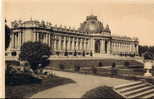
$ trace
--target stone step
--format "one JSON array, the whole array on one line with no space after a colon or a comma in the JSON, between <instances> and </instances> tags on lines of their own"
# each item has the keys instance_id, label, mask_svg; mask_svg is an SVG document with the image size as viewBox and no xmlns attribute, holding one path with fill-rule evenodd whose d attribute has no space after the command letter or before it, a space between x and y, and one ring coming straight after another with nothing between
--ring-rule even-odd
<instances>
[{"instance_id":1,"label":"stone step","mask_svg":"<svg viewBox=\"0 0 154 99\"><path fill-rule=\"evenodd\" d=\"M152 97L154 97L154 93L150 93L152 94L149 94L141 97L144 99L152 98L153 99Z\"/></svg>"},{"instance_id":2,"label":"stone step","mask_svg":"<svg viewBox=\"0 0 154 99\"><path fill-rule=\"evenodd\" d=\"M152 93L154 93L154 89L149 89L151 90L147 90L133 95L127 97L130 98L141 98L143 96L148 95Z\"/></svg>"},{"instance_id":3,"label":"stone step","mask_svg":"<svg viewBox=\"0 0 154 99\"><path fill-rule=\"evenodd\" d=\"M134 82L126 84L116 86L113 88L117 90L120 89L125 88L131 86L133 86L143 83L143 81L136 81L138 82Z\"/></svg>"},{"instance_id":4,"label":"stone step","mask_svg":"<svg viewBox=\"0 0 154 99\"><path fill-rule=\"evenodd\" d=\"M125 93L125 92L133 90L147 86L147 83L142 83L134 86L132 86L125 88L117 90L118 91L121 93Z\"/></svg>"},{"instance_id":5,"label":"stone step","mask_svg":"<svg viewBox=\"0 0 154 99\"><path fill-rule=\"evenodd\" d=\"M128 91L124 93L123 94L123 95L128 96L142 92L153 88L152 86L145 86L145 87L132 90L133 91Z\"/></svg>"}]
</instances>

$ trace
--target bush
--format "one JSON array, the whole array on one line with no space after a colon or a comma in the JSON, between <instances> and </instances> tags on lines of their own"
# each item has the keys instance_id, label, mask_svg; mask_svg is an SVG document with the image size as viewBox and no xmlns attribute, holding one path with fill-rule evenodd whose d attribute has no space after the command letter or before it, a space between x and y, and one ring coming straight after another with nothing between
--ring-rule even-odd
<instances>
[{"instance_id":1,"label":"bush","mask_svg":"<svg viewBox=\"0 0 154 99\"><path fill-rule=\"evenodd\" d=\"M23 61L28 61L28 62L33 70L35 70L39 68L42 68L48 65L49 62L48 59L51 54L51 52L49 46L46 44L44 44L40 42L27 42L23 44L20 49L21 51L20 55L19 56L20 60ZM37 66L40 64L41 64L41 67Z\"/></svg>"},{"instance_id":2,"label":"bush","mask_svg":"<svg viewBox=\"0 0 154 99\"><path fill-rule=\"evenodd\" d=\"M59 67L61 70L64 70L65 68L63 64L60 64Z\"/></svg>"},{"instance_id":3,"label":"bush","mask_svg":"<svg viewBox=\"0 0 154 99\"><path fill-rule=\"evenodd\" d=\"M124 65L127 67L129 67L130 63L129 62L125 62Z\"/></svg>"},{"instance_id":4,"label":"bush","mask_svg":"<svg viewBox=\"0 0 154 99\"><path fill-rule=\"evenodd\" d=\"M102 99L109 98L114 99L112 98L117 99L121 99L122 97L113 91L111 87L105 86L100 86L102 87L98 87L87 92L81 97L84 98L101 98Z\"/></svg>"},{"instance_id":5,"label":"bush","mask_svg":"<svg viewBox=\"0 0 154 99\"><path fill-rule=\"evenodd\" d=\"M81 71L80 70L80 66L76 65L74 67L74 71L77 72Z\"/></svg>"},{"instance_id":6,"label":"bush","mask_svg":"<svg viewBox=\"0 0 154 99\"><path fill-rule=\"evenodd\" d=\"M114 61L112 64L112 68L115 68L116 67L116 63Z\"/></svg>"},{"instance_id":7,"label":"bush","mask_svg":"<svg viewBox=\"0 0 154 99\"><path fill-rule=\"evenodd\" d=\"M6 81L6 85L23 85L28 84L41 83L41 79L36 78L31 75L24 73L20 74L14 73L10 74L6 74L6 79L5 77Z\"/></svg>"},{"instance_id":8,"label":"bush","mask_svg":"<svg viewBox=\"0 0 154 99\"><path fill-rule=\"evenodd\" d=\"M93 73L96 74L97 72L97 68L95 66L91 66L93 67L91 68Z\"/></svg>"},{"instance_id":9,"label":"bush","mask_svg":"<svg viewBox=\"0 0 154 99\"><path fill-rule=\"evenodd\" d=\"M98 66L101 67L103 66L102 62L99 62Z\"/></svg>"}]
</instances>

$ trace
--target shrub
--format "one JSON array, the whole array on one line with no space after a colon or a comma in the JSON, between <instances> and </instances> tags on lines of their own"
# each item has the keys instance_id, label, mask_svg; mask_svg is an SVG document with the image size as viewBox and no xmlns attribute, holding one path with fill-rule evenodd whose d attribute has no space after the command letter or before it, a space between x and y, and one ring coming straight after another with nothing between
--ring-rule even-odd
<instances>
[{"instance_id":1,"label":"shrub","mask_svg":"<svg viewBox=\"0 0 154 99\"><path fill-rule=\"evenodd\" d=\"M112 98L117 99L121 99L122 97L113 91L111 87L105 86L100 86L102 87L98 87L87 92L81 97L84 98L96 98L94 99L98 98L105 99L105 98L109 98L114 99Z\"/></svg>"},{"instance_id":2,"label":"shrub","mask_svg":"<svg viewBox=\"0 0 154 99\"><path fill-rule=\"evenodd\" d=\"M124 65L127 67L129 67L130 63L129 62L125 62Z\"/></svg>"},{"instance_id":3,"label":"shrub","mask_svg":"<svg viewBox=\"0 0 154 99\"><path fill-rule=\"evenodd\" d=\"M103 65L102 62L99 62L98 65L100 67L104 66Z\"/></svg>"},{"instance_id":4,"label":"shrub","mask_svg":"<svg viewBox=\"0 0 154 99\"><path fill-rule=\"evenodd\" d=\"M91 68L93 73L96 74L97 72L97 68L95 66L91 66L93 67Z\"/></svg>"},{"instance_id":5,"label":"shrub","mask_svg":"<svg viewBox=\"0 0 154 99\"><path fill-rule=\"evenodd\" d=\"M116 67L116 63L114 61L112 64L112 68L115 68Z\"/></svg>"},{"instance_id":6,"label":"shrub","mask_svg":"<svg viewBox=\"0 0 154 99\"><path fill-rule=\"evenodd\" d=\"M59 67L61 70L64 70L65 68L63 64L60 64Z\"/></svg>"},{"instance_id":7,"label":"shrub","mask_svg":"<svg viewBox=\"0 0 154 99\"><path fill-rule=\"evenodd\" d=\"M80 66L76 65L74 65L74 70L75 72L79 72L80 70Z\"/></svg>"},{"instance_id":8,"label":"shrub","mask_svg":"<svg viewBox=\"0 0 154 99\"><path fill-rule=\"evenodd\" d=\"M35 70L39 68L42 68L48 65L49 62L48 59L51 54L50 48L49 48L47 44L44 44L40 42L27 42L23 44L20 49L21 51L20 56L19 54L19 59L22 61L28 61L28 62L33 70ZM41 64L41 67L38 66L38 64Z\"/></svg>"}]
</instances>

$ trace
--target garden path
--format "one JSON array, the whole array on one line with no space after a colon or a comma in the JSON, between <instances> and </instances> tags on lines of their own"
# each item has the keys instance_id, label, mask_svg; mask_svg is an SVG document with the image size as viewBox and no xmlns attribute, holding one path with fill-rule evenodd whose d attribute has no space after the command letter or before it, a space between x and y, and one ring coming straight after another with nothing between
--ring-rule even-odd
<instances>
[{"instance_id":1,"label":"garden path","mask_svg":"<svg viewBox=\"0 0 154 99\"><path fill-rule=\"evenodd\" d=\"M58 86L53 88L50 88L46 90L40 92L33 95L31 98L79 98L83 96L81 95L83 95L88 91L99 86L103 86L104 85L109 86L113 86L127 83L132 82L134 81L121 79L108 77L98 76L90 75L86 74L82 74L67 72L58 71L54 71L55 75L58 76L68 78L73 80L77 83L72 83Z\"/></svg>"}]
</instances>

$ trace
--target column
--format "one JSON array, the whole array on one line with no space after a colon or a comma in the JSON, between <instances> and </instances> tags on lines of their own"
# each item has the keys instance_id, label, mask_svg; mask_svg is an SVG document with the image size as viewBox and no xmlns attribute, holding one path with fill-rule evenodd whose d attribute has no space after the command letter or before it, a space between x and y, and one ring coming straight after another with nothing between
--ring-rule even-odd
<instances>
[{"instance_id":1,"label":"column","mask_svg":"<svg viewBox=\"0 0 154 99\"><path fill-rule=\"evenodd\" d=\"M14 33L12 33L11 38L11 48L14 48Z\"/></svg>"},{"instance_id":2,"label":"column","mask_svg":"<svg viewBox=\"0 0 154 99\"><path fill-rule=\"evenodd\" d=\"M65 43L66 45L66 39L64 35L63 47L63 48L65 52L66 47Z\"/></svg>"},{"instance_id":3,"label":"column","mask_svg":"<svg viewBox=\"0 0 154 99\"><path fill-rule=\"evenodd\" d=\"M18 32L17 41L18 39L17 46L18 44L17 48L19 49L20 45L20 32Z\"/></svg>"},{"instance_id":4,"label":"column","mask_svg":"<svg viewBox=\"0 0 154 99\"><path fill-rule=\"evenodd\" d=\"M86 42L84 37L83 39L82 44L82 50L85 51Z\"/></svg>"},{"instance_id":5,"label":"column","mask_svg":"<svg viewBox=\"0 0 154 99\"><path fill-rule=\"evenodd\" d=\"M65 44L65 50L68 50L68 37L66 37L66 43L65 41L66 46Z\"/></svg>"},{"instance_id":6,"label":"column","mask_svg":"<svg viewBox=\"0 0 154 99\"><path fill-rule=\"evenodd\" d=\"M46 43L48 46L48 33L46 31Z\"/></svg>"},{"instance_id":7,"label":"column","mask_svg":"<svg viewBox=\"0 0 154 99\"><path fill-rule=\"evenodd\" d=\"M105 40L101 40L101 53L105 53Z\"/></svg>"},{"instance_id":8,"label":"column","mask_svg":"<svg viewBox=\"0 0 154 99\"><path fill-rule=\"evenodd\" d=\"M87 41L87 50L90 51L91 51L91 41L90 37Z\"/></svg>"},{"instance_id":9,"label":"column","mask_svg":"<svg viewBox=\"0 0 154 99\"><path fill-rule=\"evenodd\" d=\"M54 38L53 45L54 43L53 49L56 50L56 38Z\"/></svg>"},{"instance_id":10,"label":"column","mask_svg":"<svg viewBox=\"0 0 154 99\"><path fill-rule=\"evenodd\" d=\"M35 43L36 39L36 31L34 31L33 34L33 40Z\"/></svg>"},{"instance_id":11,"label":"column","mask_svg":"<svg viewBox=\"0 0 154 99\"><path fill-rule=\"evenodd\" d=\"M59 39L58 50L61 50L61 39L59 35Z\"/></svg>"},{"instance_id":12,"label":"column","mask_svg":"<svg viewBox=\"0 0 154 99\"><path fill-rule=\"evenodd\" d=\"M53 41L54 43L53 39L53 35L50 34L50 48L53 49Z\"/></svg>"},{"instance_id":13,"label":"column","mask_svg":"<svg viewBox=\"0 0 154 99\"><path fill-rule=\"evenodd\" d=\"M70 48L70 37L66 37L68 38L67 41L67 49L69 52Z\"/></svg>"},{"instance_id":14,"label":"column","mask_svg":"<svg viewBox=\"0 0 154 99\"><path fill-rule=\"evenodd\" d=\"M131 53L131 43L129 41L129 53Z\"/></svg>"},{"instance_id":15,"label":"column","mask_svg":"<svg viewBox=\"0 0 154 99\"><path fill-rule=\"evenodd\" d=\"M82 39L80 39L80 43L79 48L80 46L80 51L82 51Z\"/></svg>"},{"instance_id":16,"label":"column","mask_svg":"<svg viewBox=\"0 0 154 99\"><path fill-rule=\"evenodd\" d=\"M43 43L46 43L46 35L47 34L43 33L43 37L44 35L43 39Z\"/></svg>"},{"instance_id":17,"label":"column","mask_svg":"<svg viewBox=\"0 0 154 99\"><path fill-rule=\"evenodd\" d=\"M48 45L51 49L51 39L50 41L51 37L50 39L50 32L48 35Z\"/></svg>"},{"instance_id":18,"label":"column","mask_svg":"<svg viewBox=\"0 0 154 99\"><path fill-rule=\"evenodd\" d=\"M17 33L16 32L15 39L15 48L17 48L18 44L17 45L18 41Z\"/></svg>"},{"instance_id":19,"label":"column","mask_svg":"<svg viewBox=\"0 0 154 99\"><path fill-rule=\"evenodd\" d=\"M85 39L85 50L87 53L88 49L88 41L89 40Z\"/></svg>"},{"instance_id":20,"label":"column","mask_svg":"<svg viewBox=\"0 0 154 99\"><path fill-rule=\"evenodd\" d=\"M78 52L78 41L79 41L77 37L76 42L76 49Z\"/></svg>"},{"instance_id":21,"label":"column","mask_svg":"<svg viewBox=\"0 0 154 99\"><path fill-rule=\"evenodd\" d=\"M49 33L47 33L47 44L49 47Z\"/></svg>"},{"instance_id":22,"label":"column","mask_svg":"<svg viewBox=\"0 0 154 99\"><path fill-rule=\"evenodd\" d=\"M19 44L19 50L21 46L21 32L19 32L19 42L18 40Z\"/></svg>"},{"instance_id":23,"label":"column","mask_svg":"<svg viewBox=\"0 0 154 99\"><path fill-rule=\"evenodd\" d=\"M72 37L72 51L74 51L74 37Z\"/></svg>"},{"instance_id":24,"label":"column","mask_svg":"<svg viewBox=\"0 0 154 99\"><path fill-rule=\"evenodd\" d=\"M38 42L39 40L39 32L37 32L36 39Z\"/></svg>"},{"instance_id":25,"label":"column","mask_svg":"<svg viewBox=\"0 0 154 99\"><path fill-rule=\"evenodd\" d=\"M92 51L93 49L93 41L92 40L94 39L90 38L88 43L90 44L88 44L89 48L88 47L89 51Z\"/></svg>"},{"instance_id":26,"label":"column","mask_svg":"<svg viewBox=\"0 0 154 99\"><path fill-rule=\"evenodd\" d=\"M35 41L37 41L37 32L35 32Z\"/></svg>"},{"instance_id":27,"label":"column","mask_svg":"<svg viewBox=\"0 0 154 99\"><path fill-rule=\"evenodd\" d=\"M78 50L76 49L76 45L77 43L75 39L74 44L74 50Z\"/></svg>"},{"instance_id":28,"label":"column","mask_svg":"<svg viewBox=\"0 0 154 99\"><path fill-rule=\"evenodd\" d=\"M111 52L111 48L110 43L111 45L110 41L108 41L107 46L107 53L110 54Z\"/></svg>"},{"instance_id":29,"label":"column","mask_svg":"<svg viewBox=\"0 0 154 99\"><path fill-rule=\"evenodd\" d=\"M138 44L136 44L136 55L140 54L138 52Z\"/></svg>"},{"instance_id":30,"label":"column","mask_svg":"<svg viewBox=\"0 0 154 99\"><path fill-rule=\"evenodd\" d=\"M43 34L43 43L45 43L46 35L45 33L41 33Z\"/></svg>"},{"instance_id":31,"label":"column","mask_svg":"<svg viewBox=\"0 0 154 99\"><path fill-rule=\"evenodd\" d=\"M95 41L92 37L91 42L91 50L94 54L94 49Z\"/></svg>"},{"instance_id":32,"label":"column","mask_svg":"<svg viewBox=\"0 0 154 99\"><path fill-rule=\"evenodd\" d=\"M59 39L57 39L56 42L56 50L59 50Z\"/></svg>"}]
</instances>

